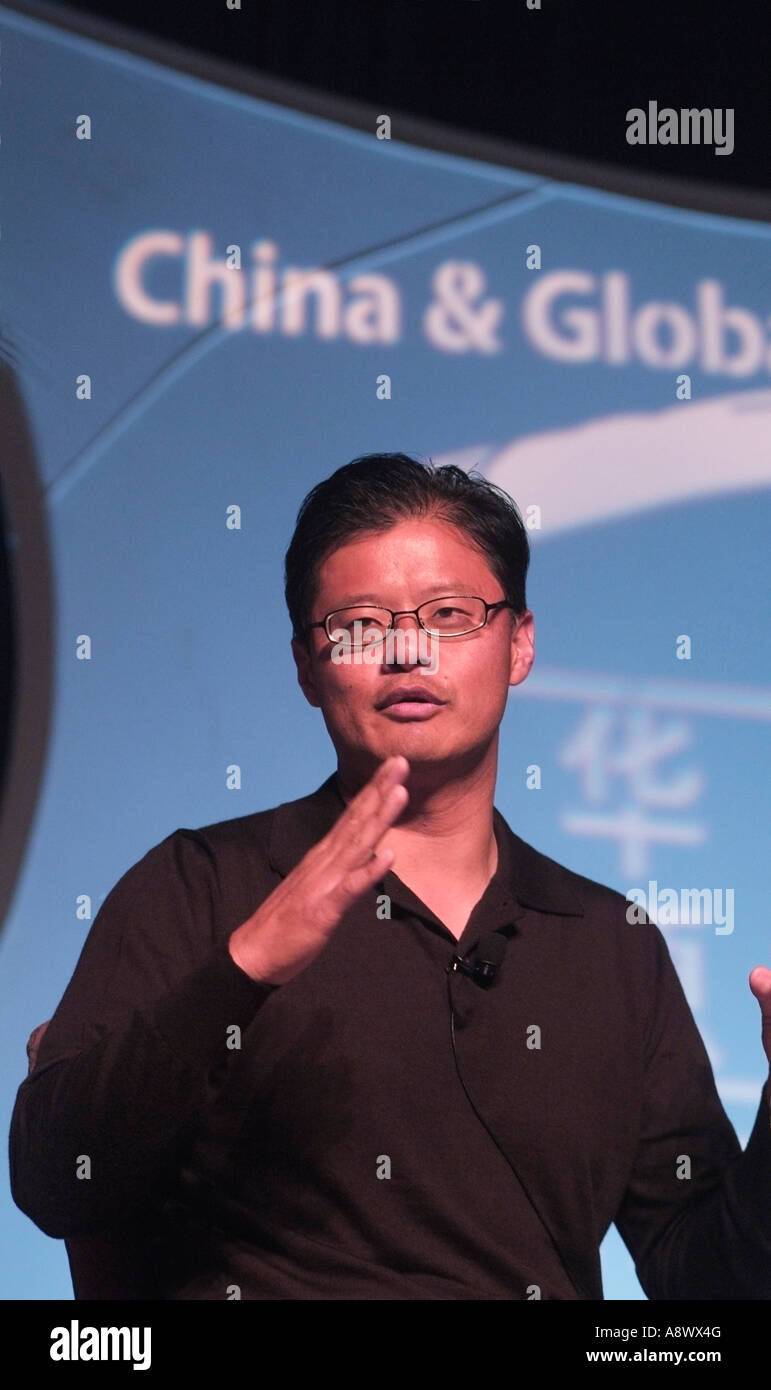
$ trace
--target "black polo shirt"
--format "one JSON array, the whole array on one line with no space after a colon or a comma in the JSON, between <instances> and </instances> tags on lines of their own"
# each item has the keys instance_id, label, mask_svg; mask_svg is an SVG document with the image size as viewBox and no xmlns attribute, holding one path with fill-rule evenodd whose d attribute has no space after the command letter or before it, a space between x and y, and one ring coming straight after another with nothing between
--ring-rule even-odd
<instances>
[{"instance_id":1,"label":"black polo shirt","mask_svg":"<svg viewBox=\"0 0 771 1390\"><path fill-rule=\"evenodd\" d=\"M456 1067L451 1035L450 990L460 983L447 974L456 954L471 954L481 932L510 930L518 910L510 888L512 868L505 834L499 837L499 865L459 941L393 872L350 915L320 959L263 1003L248 1029L236 1087L237 1148L226 1174L216 1160L208 1177L218 1230L200 1274L174 1285L170 1297L223 1298L227 1284L239 1284L242 1297L293 1299L510 1299L579 1297L520 1181L480 1117ZM467 1012L487 1004L487 990L471 981L457 1026L468 1027ZM522 1066L529 1061L522 1038ZM487 1065L498 1065L494 1050Z\"/></svg>"},{"instance_id":2,"label":"black polo shirt","mask_svg":"<svg viewBox=\"0 0 771 1390\"><path fill-rule=\"evenodd\" d=\"M68 990L42 1042L36 1071L20 1089L11 1133L14 1198L50 1234L78 1238L116 1227L135 1242L141 1296L169 1299L577 1299L602 1297L598 1246L612 1219L618 1222L650 1297L771 1297L771 1134L765 1097L745 1156L717 1098L709 1063L658 928L628 925L622 896L565 870L519 840L495 810L498 867L458 941L393 871L347 913L321 955L289 983L276 988L249 980L227 953L227 939L338 818L344 806L333 776L312 796L267 811L172 834L122 877L99 912ZM471 962L481 937L493 930L506 940L505 956L490 989L451 967L458 955ZM90 1155L89 1181L74 1177L76 1156ZM676 1174L683 1152L692 1164L687 1186Z\"/></svg>"}]
</instances>

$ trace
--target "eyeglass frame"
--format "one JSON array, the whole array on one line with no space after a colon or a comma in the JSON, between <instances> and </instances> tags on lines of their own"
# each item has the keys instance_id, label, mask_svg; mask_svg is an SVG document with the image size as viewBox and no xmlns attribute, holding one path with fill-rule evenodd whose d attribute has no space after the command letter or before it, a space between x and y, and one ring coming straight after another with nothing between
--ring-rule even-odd
<instances>
[{"instance_id":1,"label":"eyeglass frame","mask_svg":"<svg viewBox=\"0 0 771 1390\"><path fill-rule=\"evenodd\" d=\"M348 608L370 608L389 613L391 618L391 627L385 630L384 637L388 631L394 630L393 626L396 616L414 616L420 628L435 637L445 640L466 636L487 626L490 612L506 607L510 608L516 613L516 605L505 599L491 603L486 602L480 595L457 594L439 596L420 605L414 610L390 610L385 605L371 604L346 604L328 612L322 620L307 624L304 630L306 634L314 628L323 628L330 642L336 641L327 625L333 615ZM428 605L440 602L444 598L472 598L484 604L485 612L483 621L461 633L436 633L426 626L420 617L420 610Z\"/></svg>"}]
</instances>

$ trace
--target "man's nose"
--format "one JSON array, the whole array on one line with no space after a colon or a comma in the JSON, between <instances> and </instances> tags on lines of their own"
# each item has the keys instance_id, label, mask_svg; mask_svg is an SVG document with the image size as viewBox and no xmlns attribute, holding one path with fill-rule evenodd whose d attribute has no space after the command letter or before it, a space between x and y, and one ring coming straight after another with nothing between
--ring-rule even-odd
<instances>
[{"instance_id":1,"label":"man's nose","mask_svg":"<svg viewBox=\"0 0 771 1390\"><path fill-rule=\"evenodd\" d=\"M425 649L430 647L431 639L426 631L422 627L415 613L402 613L396 615L393 620L394 629L398 629L403 635L398 638L392 638L390 645L387 641L383 653L386 664L401 667L423 667L430 663L430 656Z\"/></svg>"},{"instance_id":2,"label":"man's nose","mask_svg":"<svg viewBox=\"0 0 771 1390\"><path fill-rule=\"evenodd\" d=\"M404 627L406 624L407 630L411 627L418 631L421 631L421 626L415 613L404 613L396 615L393 621L395 627Z\"/></svg>"}]
</instances>

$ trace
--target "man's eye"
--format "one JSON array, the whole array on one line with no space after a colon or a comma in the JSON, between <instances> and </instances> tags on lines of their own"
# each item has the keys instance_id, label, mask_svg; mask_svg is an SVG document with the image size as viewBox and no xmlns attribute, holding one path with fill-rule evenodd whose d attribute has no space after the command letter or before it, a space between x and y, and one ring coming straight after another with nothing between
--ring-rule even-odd
<instances>
[{"instance_id":1,"label":"man's eye","mask_svg":"<svg viewBox=\"0 0 771 1390\"><path fill-rule=\"evenodd\" d=\"M387 620L381 619L379 615L374 615L364 610L358 612L354 611L345 613L335 622L335 626L352 633L356 628L386 628Z\"/></svg>"}]
</instances>

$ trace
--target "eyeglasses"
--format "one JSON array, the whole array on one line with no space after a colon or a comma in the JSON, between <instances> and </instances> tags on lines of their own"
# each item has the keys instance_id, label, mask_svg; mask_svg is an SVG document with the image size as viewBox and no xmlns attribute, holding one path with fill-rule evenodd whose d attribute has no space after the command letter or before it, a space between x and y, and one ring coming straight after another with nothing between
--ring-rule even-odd
<instances>
[{"instance_id":1,"label":"eyeglasses","mask_svg":"<svg viewBox=\"0 0 771 1390\"><path fill-rule=\"evenodd\" d=\"M491 613L506 606L516 612L515 605L506 600L488 603L480 597L464 595L440 596L423 604L415 610L392 610L382 607L363 605L354 605L331 611L323 620L308 624L306 629L323 628L331 642L338 640L337 634L345 633L347 643L352 650L375 644L378 639L372 635L379 627L384 638L393 627L397 616L414 616L421 627L433 636L448 638L462 636L485 626ZM369 634L366 643L364 639L365 632Z\"/></svg>"}]
</instances>

